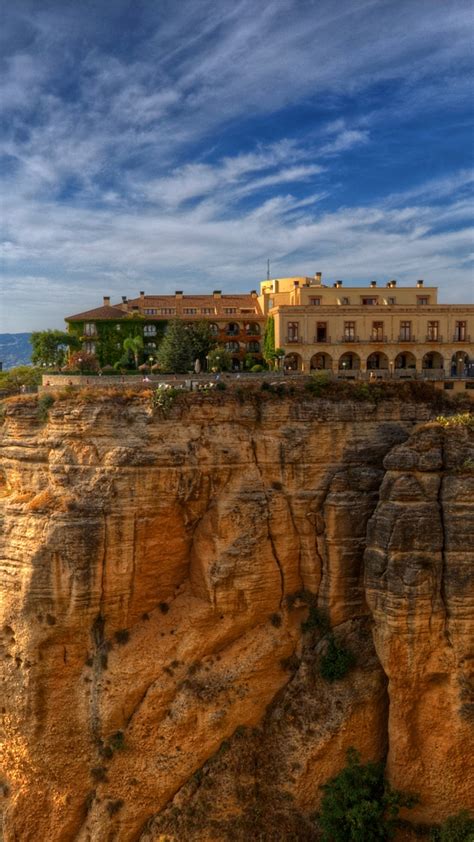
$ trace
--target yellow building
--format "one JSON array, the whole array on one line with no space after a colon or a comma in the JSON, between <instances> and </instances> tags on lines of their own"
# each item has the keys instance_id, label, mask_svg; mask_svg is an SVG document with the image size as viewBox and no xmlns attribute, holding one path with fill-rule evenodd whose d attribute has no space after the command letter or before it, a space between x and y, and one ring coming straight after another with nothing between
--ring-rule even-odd
<instances>
[{"instance_id":1,"label":"yellow building","mask_svg":"<svg viewBox=\"0 0 474 842\"><path fill-rule=\"evenodd\" d=\"M329 286L323 285L321 272L312 277L295 277L266 280L261 283L259 300L263 315L275 318L275 346L285 350L284 366L290 370L308 371L323 369L330 370L342 377L423 377L439 379L451 376L465 378L474 376L474 305L438 304L436 287L427 287L421 279L414 286L400 287L394 279L381 287L374 280L367 286L345 287L340 280Z\"/></svg>"}]
</instances>

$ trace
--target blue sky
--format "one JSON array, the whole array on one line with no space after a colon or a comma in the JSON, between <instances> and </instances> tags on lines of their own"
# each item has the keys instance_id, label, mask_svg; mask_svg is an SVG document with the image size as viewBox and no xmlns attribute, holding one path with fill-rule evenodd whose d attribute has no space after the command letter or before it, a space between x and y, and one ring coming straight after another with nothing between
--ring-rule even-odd
<instances>
[{"instance_id":1,"label":"blue sky","mask_svg":"<svg viewBox=\"0 0 474 842\"><path fill-rule=\"evenodd\" d=\"M441 301L473 302L472 245L472 52L473 16L470 2L443 0L207 0L40 0L4 2L1 56L2 290L0 300L0 333L61 326L64 316L98 305L105 293L113 298L145 292L251 290L265 277L267 256L271 259L272 277L323 272L323 279L343 278L346 283L396 278L402 283L422 278L439 286Z\"/></svg>"}]
</instances>

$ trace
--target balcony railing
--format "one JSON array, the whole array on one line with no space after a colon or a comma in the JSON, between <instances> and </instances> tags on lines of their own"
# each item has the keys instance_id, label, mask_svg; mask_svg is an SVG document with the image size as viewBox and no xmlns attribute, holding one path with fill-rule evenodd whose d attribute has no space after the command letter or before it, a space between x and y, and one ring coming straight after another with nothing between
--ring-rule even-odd
<instances>
[{"instance_id":1,"label":"balcony railing","mask_svg":"<svg viewBox=\"0 0 474 842\"><path fill-rule=\"evenodd\" d=\"M341 343L353 343L357 342L358 343L360 341L359 336L353 335L343 335L338 341Z\"/></svg>"},{"instance_id":2,"label":"balcony railing","mask_svg":"<svg viewBox=\"0 0 474 842\"><path fill-rule=\"evenodd\" d=\"M427 335L426 336L426 342L443 342L443 337L439 335L435 335L429 334Z\"/></svg>"},{"instance_id":3,"label":"balcony railing","mask_svg":"<svg viewBox=\"0 0 474 842\"><path fill-rule=\"evenodd\" d=\"M301 336L298 336L294 337L294 336L290 337L286 336L288 337L285 337L285 343L292 344L303 344L304 340Z\"/></svg>"},{"instance_id":4,"label":"balcony railing","mask_svg":"<svg viewBox=\"0 0 474 842\"><path fill-rule=\"evenodd\" d=\"M388 338L386 335L382 335L378 334L380 335L371 335L368 340L371 343L386 343L388 342Z\"/></svg>"},{"instance_id":5,"label":"balcony railing","mask_svg":"<svg viewBox=\"0 0 474 842\"><path fill-rule=\"evenodd\" d=\"M405 342L416 343L417 341L416 337L412 335L408 336L404 335L399 335L398 340L395 340L401 343L401 342Z\"/></svg>"},{"instance_id":6,"label":"balcony railing","mask_svg":"<svg viewBox=\"0 0 474 842\"><path fill-rule=\"evenodd\" d=\"M313 340L314 345L315 344L331 344L331 337L325 336L327 337L322 338L317 336L315 336Z\"/></svg>"},{"instance_id":7,"label":"balcony railing","mask_svg":"<svg viewBox=\"0 0 474 842\"><path fill-rule=\"evenodd\" d=\"M470 343L471 339L470 335L464 334L463 335L459 334L455 334L453 337L453 342L457 342Z\"/></svg>"}]
</instances>

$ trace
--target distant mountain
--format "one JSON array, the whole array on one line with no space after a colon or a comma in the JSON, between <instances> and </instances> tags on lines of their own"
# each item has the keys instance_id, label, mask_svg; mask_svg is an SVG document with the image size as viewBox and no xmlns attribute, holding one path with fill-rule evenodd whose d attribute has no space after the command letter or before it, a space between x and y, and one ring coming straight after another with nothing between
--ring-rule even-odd
<instances>
[{"instance_id":1,"label":"distant mountain","mask_svg":"<svg viewBox=\"0 0 474 842\"><path fill-rule=\"evenodd\" d=\"M16 333L14 334L0 334L0 361L3 365L3 371L19 365L31 364L31 355L32 349L29 340L31 333Z\"/></svg>"}]
</instances>

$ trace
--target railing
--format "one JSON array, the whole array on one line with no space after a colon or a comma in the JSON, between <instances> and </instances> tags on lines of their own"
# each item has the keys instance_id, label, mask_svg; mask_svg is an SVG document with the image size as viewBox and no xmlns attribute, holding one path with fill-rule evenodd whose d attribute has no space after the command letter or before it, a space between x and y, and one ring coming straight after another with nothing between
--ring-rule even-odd
<instances>
[{"instance_id":1,"label":"railing","mask_svg":"<svg viewBox=\"0 0 474 842\"><path fill-rule=\"evenodd\" d=\"M416 337L414 336L405 336L399 335L398 339L394 341L400 342L405 342L416 343L417 341Z\"/></svg>"},{"instance_id":2,"label":"railing","mask_svg":"<svg viewBox=\"0 0 474 842\"><path fill-rule=\"evenodd\" d=\"M459 334L455 334L453 337L453 342L457 342L470 343L471 339L470 335L463 334L462 338Z\"/></svg>"},{"instance_id":3,"label":"railing","mask_svg":"<svg viewBox=\"0 0 474 842\"><path fill-rule=\"evenodd\" d=\"M315 335L313 342L313 344L331 344L331 337L319 338Z\"/></svg>"},{"instance_id":4,"label":"railing","mask_svg":"<svg viewBox=\"0 0 474 842\"><path fill-rule=\"evenodd\" d=\"M385 335L371 335L368 340L368 342L373 343L387 343L389 338Z\"/></svg>"},{"instance_id":5,"label":"railing","mask_svg":"<svg viewBox=\"0 0 474 842\"><path fill-rule=\"evenodd\" d=\"M336 340L340 343L353 343L357 342L358 343L360 341L359 336L343 336L338 340Z\"/></svg>"},{"instance_id":6,"label":"railing","mask_svg":"<svg viewBox=\"0 0 474 842\"><path fill-rule=\"evenodd\" d=\"M302 337L298 336L296 337L285 337L285 343L292 344L303 344L304 341Z\"/></svg>"},{"instance_id":7,"label":"railing","mask_svg":"<svg viewBox=\"0 0 474 842\"><path fill-rule=\"evenodd\" d=\"M426 337L425 341L428 342L443 342L443 337L438 335L433 335L427 334Z\"/></svg>"}]
</instances>

